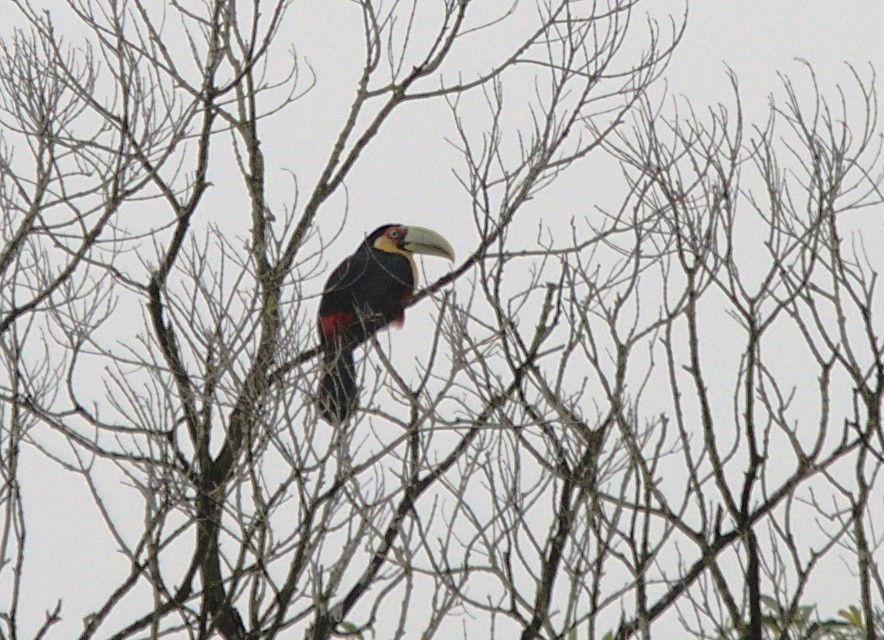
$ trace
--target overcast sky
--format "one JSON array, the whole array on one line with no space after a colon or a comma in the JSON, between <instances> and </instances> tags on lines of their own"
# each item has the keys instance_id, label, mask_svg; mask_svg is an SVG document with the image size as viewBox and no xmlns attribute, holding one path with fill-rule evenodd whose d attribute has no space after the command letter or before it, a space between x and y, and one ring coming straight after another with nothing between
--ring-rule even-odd
<instances>
[{"instance_id":1,"label":"overcast sky","mask_svg":"<svg viewBox=\"0 0 884 640\"><path fill-rule=\"evenodd\" d=\"M765 114L768 93L782 94L777 71L799 78L805 71L794 59L803 57L814 66L824 90L852 81L844 62L855 64L867 78L868 62L884 67L884 2L877 0L837 2L833 0L738 1L730 0L697 0L690 5L687 31L667 73L670 92L686 96L698 110L720 101L730 103L731 95L725 71L729 65L739 78L746 110L750 119ZM371 156L366 157L368 164L355 175L351 185L351 224L346 232L350 235L332 250L340 257L352 251L355 241L379 223L396 220L438 226L456 245L461 244L454 217L435 225L431 223L447 212L446 202L432 195L454 186L449 159L432 156L395 167L371 166ZM35 568L61 579L65 573L74 585L88 573L83 558L70 558L70 547L57 542L55 527L36 527L29 531L34 548L48 550L32 558ZM321 50L304 47L304 52L320 73L317 100L322 101L323 92L352 95L353 87L322 76ZM57 469L47 471L46 481L56 474L59 482L31 488L29 498L36 504L49 504L58 498L59 487L68 475ZM53 516L69 522L77 518L84 503L59 501L53 510ZM85 528L66 535L67 542L85 548L94 534ZM57 638L81 629L81 622L71 614L54 632ZM681 13L681 3L659 0L652 5L658 18L667 7ZM79 609L70 588L64 588L66 613L73 614ZM271 169L271 177L278 180L270 190L286 190L285 173ZM407 132L401 131L383 144L408 146ZM47 603L44 597L36 597L29 605L40 618ZM417 202L427 213L408 211ZM270 146L288 144L287 140L267 141ZM400 179L385 181L384 176L396 174ZM97 599L82 593L91 605ZM443 270L447 266L441 263L430 268ZM300 135L309 137L313 132L301 130Z\"/></svg>"},{"instance_id":2,"label":"overcast sky","mask_svg":"<svg viewBox=\"0 0 884 640\"><path fill-rule=\"evenodd\" d=\"M831 0L787 1L761 1L697 0L689 5L687 31L666 73L670 94L687 97L698 112L721 101L732 107L733 98L726 72L728 65L738 76L746 118L757 122L766 119L769 94L783 98L778 71L792 76L800 88L808 77L797 57L812 63L824 91L830 91L837 82L849 84L851 80L845 61L853 64L868 78L868 62L884 62L884 40L881 36L884 10L880 0L837 3ZM448 194L458 190L450 169L461 160L440 138L438 145L424 153L414 153L415 130L436 119L450 127L450 114L440 101L428 109L426 103L403 109L389 122L347 184L351 197L350 224L345 232L350 239L339 247L342 256L355 241L378 224L394 220L422 222L444 218L442 232L457 233ZM301 0L295 7L308 10L294 22L294 38L299 54L316 69L318 82L314 92L301 104L309 118L318 112L331 121L335 102L344 109L354 90L352 82L345 82L359 72L342 41L360 37L358 15L354 10L351 19L337 19L330 33L322 28L329 24L324 2ZM310 162L304 152L310 147L327 149L323 135L333 135L337 129L326 132L322 127L303 127L296 133L286 124L286 135L268 142L279 146L280 158L299 167L299 161ZM666 16L672 12L678 23L685 3L669 0L638 3L635 28L643 29L641 13L646 12L666 27ZM482 58L486 44L470 40L470 55ZM272 188L287 190L291 185L281 173ZM512 0L489 0L488 6L509 6ZM432 136L424 136L420 144L429 145ZM534 6L524 0L521 6Z\"/></svg>"},{"instance_id":3,"label":"overcast sky","mask_svg":"<svg viewBox=\"0 0 884 640\"><path fill-rule=\"evenodd\" d=\"M884 39L880 36L884 25L884 4L875 0L836 2L832 0L785 1L771 2L756 0L733 2L718 0L699 0L690 4L688 29L682 46L676 54L669 73L673 89L699 103L714 96L720 97L726 89L722 71L725 64L734 68L750 101L760 100L777 85L777 72L793 73L799 71L795 58L807 59L825 82L846 81L848 77L844 61L859 66L872 62L880 65L884 60Z\"/></svg>"}]
</instances>

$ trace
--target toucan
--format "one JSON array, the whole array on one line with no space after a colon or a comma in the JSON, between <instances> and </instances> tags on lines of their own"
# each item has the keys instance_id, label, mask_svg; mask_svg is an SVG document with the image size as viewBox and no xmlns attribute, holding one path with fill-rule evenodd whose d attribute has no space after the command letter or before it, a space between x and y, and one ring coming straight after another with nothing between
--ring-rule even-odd
<instances>
[{"instance_id":1,"label":"toucan","mask_svg":"<svg viewBox=\"0 0 884 640\"><path fill-rule=\"evenodd\" d=\"M367 236L354 253L343 261L330 275L324 287L318 313L318 326L323 362L317 404L321 416L331 425L340 425L354 413L358 400L358 392L353 355L354 350L378 331L391 324L401 327L404 322L404 304L412 296L418 281L418 271L412 255L421 254L443 257L453 261L455 257L451 244L439 234L427 228L397 224L388 224L380 227Z\"/></svg>"}]
</instances>

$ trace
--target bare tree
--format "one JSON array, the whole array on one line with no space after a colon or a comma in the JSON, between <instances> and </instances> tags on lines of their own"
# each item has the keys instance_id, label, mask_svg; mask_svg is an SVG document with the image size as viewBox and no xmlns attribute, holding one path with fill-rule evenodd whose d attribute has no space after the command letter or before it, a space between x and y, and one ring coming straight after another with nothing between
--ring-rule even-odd
<instances>
[{"instance_id":1,"label":"bare tree","mask_svg":"<svg viewBox=\"0 0 884 640\"><path fill-rule=\"evenodd\" d=\"M112 542L95 603L73 613L64 607L72 595L48 586L37 636L262 638L376 634L380 637L651 637L653 629L682 628L703 637L763 637L775 611L780 637L810 637L838 627L811 618L807 595L814 583L837 575L866 638L878 637L884 587L877 565L876 479L882 459L881 402L884 377L876 253L861 243L868 223L853 214L881 206L881 138L874 79L858 71L832 107L811 77L809 99L784 77L785 97L760 129L744 121L735 77L733 109L720 106L702 117L651 92L681 37L682 22L647 23L637 2L541 1L489 9L489 3L353 2L320 9L343 35L357 28L362 40L339 45L361 56L343 80L347 101L305 121L304 103L324 82L295 35L310 9L288 2L146 3L73 0L47 13L17 2L22 31L3 42L4 99L2 300L3 564L5 634L16 638L36 627L21 614L22 582L28 579L25 529L43 518L39 505L26 510L20 489L36 479L18 464L23 446L76 476ZM415 148L443 135L455 153L459 225L472 228L457 245L466 257L407 303L433 319L420 350L404 355L387 333L374 336L363 348L360 409L343 427L331 428L316 417L315 301L333 256L348 250L337 237L351 182L384 151L385 135L412 109L450 114L447 129L413 132ZM322 150L275 145L279 127L316 127L330 130ZM571 211L559 211L561 186L573 191ZM593 190L568 183L590 175ZM291 170L280 188L278 165Z\"/></svg>"},{"instance_id":2,"label":"bare tree","mask_svg":"<svg viewBox=\"0 0 884 640\"><path fill-rule=\"evenodd\" d=\"M883 591L874 560L881 543L870 505L881 460L881 373L884 362L876 288L880 260L864 248L874 235L860 216L881 206L881 135L877 120L876 83L853 70L853 91L838 90L838 103L829 105L813 77L799 89L784 77L784 102L772 104L769 121L761 128L744 123L736 77L733 81L736 109L719 106L707 115L667 119L648 101L636 113L635 135L617 135L607 146L625 168L642 221L635 245L625 252L621 293L600 304L618 371L629 369L635 348L646 343L642 383L628 400L612 393L611 416L628 411L615 432L628 451L623 489L607 498L634 518L623 544L623 560L634 580L635 615L619 624L618 638L641 632L670 605L676 605L686 628L697 636L759 638L770 632L768 609L776 610L778 628L770 637L820 637L824 626L809 627L805 593L814 582L831 579L833 556L853 566L840 580L858 599L864 637L877 637ZM639 279L655 280L661 303L647 305ZM659 550L678 547L679 563L666 565ZM674 474L665 461L669 452L682 462ZM599 322L586 327L599 340ZM655 408L642 416L640 401ZM656 390L669 387L665 400Z\"/></svg>"}]
</instances>

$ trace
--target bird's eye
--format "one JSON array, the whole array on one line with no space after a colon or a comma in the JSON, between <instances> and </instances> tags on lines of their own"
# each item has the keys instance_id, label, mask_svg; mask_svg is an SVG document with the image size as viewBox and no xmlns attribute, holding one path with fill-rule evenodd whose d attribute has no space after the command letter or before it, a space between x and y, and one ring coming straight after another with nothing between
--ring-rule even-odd
<instances>
[{"instance_id":1,"label":"bird's eye","mask_svg":"<svg viewBox=\"0 0 884 640\"><path fill-rule=\"evenodd\" d=\"M399 237L400 235L400 231L396 229L391 229L388 234L390 238L395 239Z\"/></svg>"}]
</instances>

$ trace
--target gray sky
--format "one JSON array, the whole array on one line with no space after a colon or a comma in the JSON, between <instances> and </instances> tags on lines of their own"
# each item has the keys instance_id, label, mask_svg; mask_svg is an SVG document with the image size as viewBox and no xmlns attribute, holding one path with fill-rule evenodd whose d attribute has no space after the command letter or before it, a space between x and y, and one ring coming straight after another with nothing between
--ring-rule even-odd
<instances>
[{"instance_id":1,"label":"gray sky","mask_svg":"<svg viewBox=\"0 0 884 640\"><path fill-rule=\"evenodd\" d=\"M875 0L838 2L825 0L767 2L756 0L733 2L717 0L698 0L690 5L688 30L681 49L676 53L669 75L674 90L691 97L697 104L723 98L727 89L721 70L726 63L737 73L750 105L755 106L770 92L778 87L777 72L791 74L799 69L794 59L803 58L810 62L824 84L848 80L844 61L861 67L871 61L879 65L884 58L884 41L880 36L884 20L884 6Z\"/></svg>"},{"instance_id":2,"label":"gray sky","mask_svg":"<svg viewBox=\"0 0 884 640\"><path fill-rule=\"evenodd\" d=\"M878 0L838 3L828 0L771 2L749 1L698 0L690 3L687 31L666 74L670 94L687 97L698 111L720 102L732 105L732 94L726 74L727 65L738 75L747 118L764 121L770 93L782 96L778 71L803 82L808 76L795 58L804 58L813 65L823 90L831 90L836 82L851 83L845 60L866 73L868 61L884 61L884 39L879 35L884 21L882 6ZM456 217L450 211L460 191L450 172L459 158L441 138L450 134L450 114L443 104L420 104L405 108L387 123L362 164L348 181L351 206L351 223L344 232L351 240L340 245L341 255L377 224L394 220L426 222L441 219L441 231L457 235ZM329 22L326 3L304 0L295 6L306 10L296 22L294 36L299 52L315 68L318 80L316 88L299 107L308 121L320 113L323 121L339 121L353 92L354 56L340 43L360 37L355 11L350 11L351 18ZM290 119L284 116L286 135L270 141L288 166L303 168L302 179L318 170L308 151L315 146L325 151L331 131L311 125L292 132ZM676 12L676 21L683 11L683 2L657 0L639 5L635 21L640 26L642 11L650 14L664 26L668 12ZM438 125L439 136L421 136L422 153L415 153L414 138ZM483 60L487 44L468 51L477 60ZM292 187L281 173L275 187L284 191ZM491 6L508 6L511 1L493 0ZM334 38L323 28L333 27Z\"/></svg>"},{"instance_id":3,"label":"gray sky","mask_svg":"<svg viewBox=\"0 0 884 640\"><path fill-rule=\"evenodd\" d=\"M782 95L777 71L804 79L806 72L794 58L804 58L813 65L824 91L851 80L845 61L850 62L866 75L869 60L881 67L884 60L884 9L880 0L838 2L827 0L763 2L759 1L697 0L690 7L687 32L667 73L670 92L687 97L698 111L720 101L732 103L725 65L737 73L749 119L764 115L769 93ZM463 198L450 171L458 158L441 138L427 152L414 154L410 139L416 128L438 123L444 128L448 113L443 104L429 113L406 109L394 119L348 184L350 199L350 221L341 242L336 244L327 258L333 262L351 252L364 233L387 221L415 222L436 228L448 236L462 254L466 249L469 222L460 221L450 212ZM32 506L52 504L53 522L35 522L29 532L30 557L28 570L44 574L64 597L64 622L53 630L54 637L68 637L82 628L78 613L99 601L91 591L90 548L103 558L109 541L100 524L90 516L91 502L79 486L69 496L61 495L71 476L50 464L39 464L45 482L26 488L26 499ZM304 110L330 118L344 110L354 87L346 83L349 60L341 44L316 28L318 23L309 19L299 22L291 39L306 38L310 32L321 37L299 44L299 50L315 66L319 83L314 94L305 98ZM271 171L271 197L283 202L292 182L279 167L288 166L301 172L304 191L327 152L328 137L341 120L335 120L330 129L305 126L292 130L287 117L280 128L291 134L267 138ZM25 608L33 613L35 625L42 619L44 609L55 601L32 589L26 596ZM306 0L297 4L309 10L348 3ZM659 1L653 4L657 17L670 6L680 13L682 4ZM220 189L209 196L221 207L235 208ZM426 261L431 276L441 275L447 264ZM58 521L72 526L59 541Z\"/></svg>"}]
</instances>

